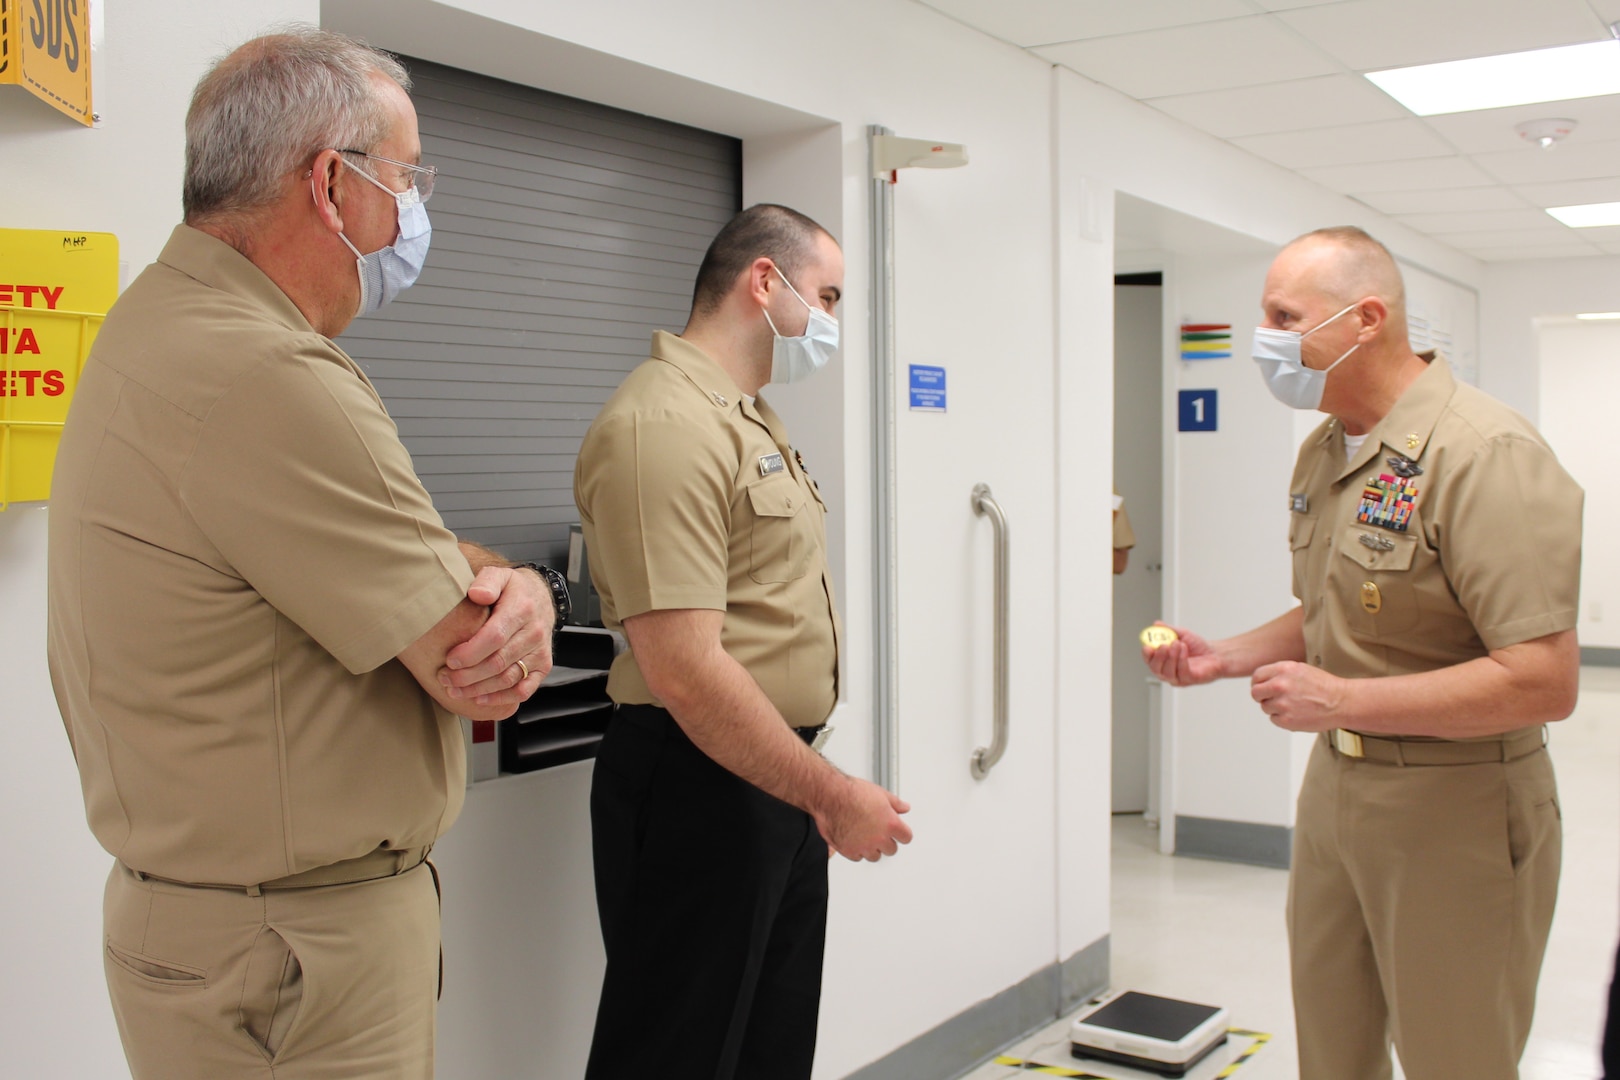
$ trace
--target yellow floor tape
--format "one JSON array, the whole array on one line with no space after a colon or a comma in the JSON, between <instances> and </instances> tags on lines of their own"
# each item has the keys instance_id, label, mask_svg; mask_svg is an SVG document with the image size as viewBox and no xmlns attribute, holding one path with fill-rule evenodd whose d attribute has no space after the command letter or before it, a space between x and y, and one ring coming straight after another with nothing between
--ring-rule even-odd
<instances>
[{"instance_id":1,"label":"yellow floor tape","mask_svg":"<svg viewBox=\"0 0 1620 1080\"><path fill-rule=\"evenodd\" d=\"M1023 1071L1078 1080L1117 1080L1117 1078L1067 1067L1042 1064L1034 1061L1003 1055L994 1059L994 1064L1016 1068ZM1215 1076L1212 1080L1225 1080L1235 1074L1241 1066L1254 1057L1272 1038L1271 1034L1235 1028L1228 1028L1229 1035L1254 1041L1223 1070Z\"/></svg>"}]
</instances>

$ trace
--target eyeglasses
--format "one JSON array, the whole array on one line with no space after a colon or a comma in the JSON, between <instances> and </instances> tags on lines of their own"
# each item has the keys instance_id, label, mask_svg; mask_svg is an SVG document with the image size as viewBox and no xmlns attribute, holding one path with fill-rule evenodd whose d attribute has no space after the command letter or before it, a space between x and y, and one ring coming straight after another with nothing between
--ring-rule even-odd
<instances>
[{"instance_id":1,"label":"eyeglasses","mask_svg":"<svg viewBox=\"0 0 1620 1080\"><path fill-rule=\"evenodd\" d=\"M356 155L393 166L400 170L398 181L405 183L408 188L414 188L420 200L424 203L429 199L433 191L437 170L435 166L421 166L386 158L356 149L340 149L339 153Z\"/></svg>"}]
</instances>

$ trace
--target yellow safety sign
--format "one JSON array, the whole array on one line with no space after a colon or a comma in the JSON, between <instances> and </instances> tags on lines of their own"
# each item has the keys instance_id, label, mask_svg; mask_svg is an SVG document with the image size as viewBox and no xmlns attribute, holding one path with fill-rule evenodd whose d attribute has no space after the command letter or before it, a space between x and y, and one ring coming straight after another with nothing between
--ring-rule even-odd
<instances>
[{"instance_id":1,"label":"yellow safety sign","mask_svg":"<svg viewBox=\"0 0 1620 1080\"><path fill-rule=\"evenodd\" d=\"M0 510L10 502L48 499L55 453L78 379L98 329L116 298L118 287L118 244L114 234L11 229L0 229Z\"/></svg>"},{"instance_id":2,"label":"yellow safety sign","mask_svg":"<svg viewBox=\"0 0 1620 1080\"><path fill-rule=\"evenodd\" d=\"M91 49L88 0L0 0L0 84L18 84L65 114L88 126L93 122L91 95Z\"/></svg>"},{"instance_id":3,"label":"yellow safety sign","mask_svg":"<svg viewBox=\"0 0 1620 1080\"><path fill-rule=\"evenodd\" d=\"M1067 1080L1117 1080L1117 1078L1063 1066L1052 1065L1006 1055L1001 1055L992 1060L994 1064L1012 1068L1022 1072L1061 1077ZM1271 1040L1271 1034L1230 1027L1227 1032L1233 1036L1252 1039L1252 1044L1210 1080L1224 1080L1233 1076Z\"/></svg>"}]
</instances>

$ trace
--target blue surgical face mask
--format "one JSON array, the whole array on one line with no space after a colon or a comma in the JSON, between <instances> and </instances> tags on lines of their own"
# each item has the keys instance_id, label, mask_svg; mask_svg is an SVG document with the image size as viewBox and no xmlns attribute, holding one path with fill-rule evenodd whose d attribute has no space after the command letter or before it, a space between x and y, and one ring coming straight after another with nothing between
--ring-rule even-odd
<instances>
[{"instance_id":1,"label":"blue surgical face mask","mask_svg":"<svg viewBox=\"0 0 1620 1080\"><path fill-rule=\"evenodd\" d=\"M356 316L373 314L415 283L425 262L431 236L431 228L425 206L414 186L403 192L395 192L367 173L351 165L353 171L393 197L397 205L398 235L394 243L364 256L341 231L338 235L356 256L361 293Z\"/></svg>"},{"instance_id":2,"label":"blue surgical face mask","mask_svg":"<svg viewBox=\"0 0 1620 1080\"><path fill-rule=\"evenodd\" d=\"M775 336L774 340L771 379L772 383L791 383L807 378L826 365L838 348L839 338L839 322L821 309L807 303L780 271L773 267L788 289L809 311L809 317L804 334L796 337L785 337L777 331L768 311L763 312Z\"/></svg>"},{"instance_id":3,"label":"blue surgical face mask","mask_svg":"<svg viewBox=\"0 0 1620 1080\"><path fill-rule=\"evenodd\" d=\"M1333 322L1358 306L1359 302L1351 304L1305 333L1262 327L1256 328L1253 339L1252 354L1271 393L1281 402L1295 409L1312 410L1319 408L1323 396L1327 374L1359 348L1359 342L1324 369L1305 368L1302 359L1302 339Z\"/></svg>"}]
</instances>

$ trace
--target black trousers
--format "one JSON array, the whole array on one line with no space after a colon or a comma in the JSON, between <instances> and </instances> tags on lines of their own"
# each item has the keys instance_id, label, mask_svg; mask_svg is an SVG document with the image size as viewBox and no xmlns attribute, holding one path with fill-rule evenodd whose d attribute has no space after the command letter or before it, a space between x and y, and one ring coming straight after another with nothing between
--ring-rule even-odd
<instances>
[{"instance_id":1,"label":"black trousers","mask_svg":"<svg viewBox=\"0 0 1620 1080\"><path fill-rule=\"evenodd\" d=\"M1614 971L1609 992L1606 1027L1602 1043L1602 1062L1606 1080L1620 1080L1620 948L1617 948Z\"/></svg>"},{"instance_id":2,"label":"black trousers","mask_svg":"<svg viewBox=\"0 0 1620 1080\"><path fill-rule=\"evenodd\" d=\"M620 706L596 758L591 798L596 895L607 961L586 1080L689 1080L799 1080L810 1077L816 1038L827 908L827 848L809 815L759 790L716 764L693 745L667 711L651 706Z\"/></svg>"}]
</instances>

